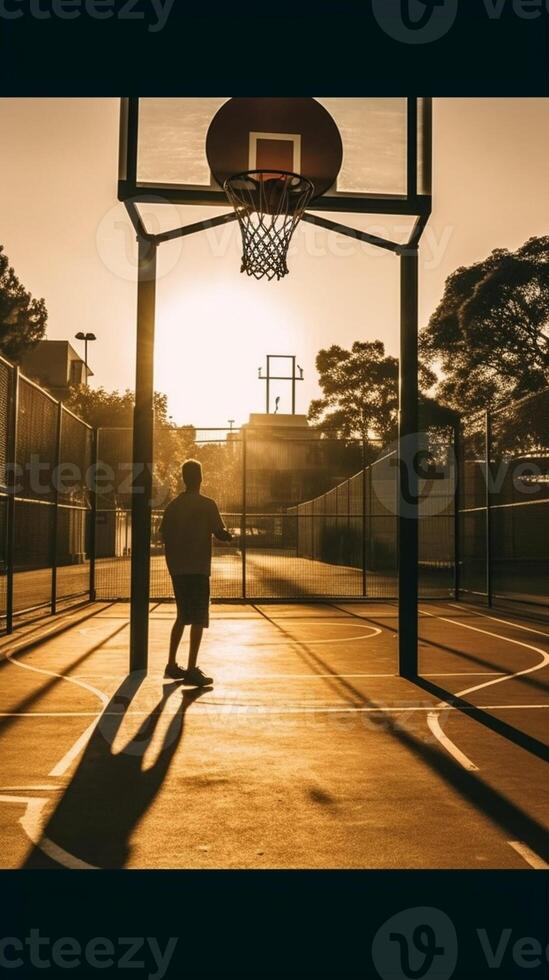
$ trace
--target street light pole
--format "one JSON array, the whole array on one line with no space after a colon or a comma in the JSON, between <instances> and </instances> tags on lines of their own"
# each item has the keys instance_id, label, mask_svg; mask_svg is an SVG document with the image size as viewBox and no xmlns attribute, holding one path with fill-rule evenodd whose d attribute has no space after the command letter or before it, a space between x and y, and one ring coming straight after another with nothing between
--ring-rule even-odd
<instances>
[{"instance_id":1,"label":"street light pole","mask_svg":"<svg viewBox=\"0 0 549 980\"><path fill-rule=\"evenodd\" d=\"M88 343L96 340L97 339L94 333L88 332L85 333L80 331L75 335L75 339L79 340L84 341L84 354L85 376L85 381L86 387L88 384Z\"/></svg>"}]
</instances>

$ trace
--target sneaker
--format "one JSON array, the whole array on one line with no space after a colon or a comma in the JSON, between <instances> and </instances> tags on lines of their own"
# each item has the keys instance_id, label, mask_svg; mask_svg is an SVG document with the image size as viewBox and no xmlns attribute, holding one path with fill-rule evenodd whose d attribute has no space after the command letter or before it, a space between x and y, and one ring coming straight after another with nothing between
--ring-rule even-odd
<instances>
[{"instance_id":1,"label":"sneaker","mask_svg":"<svg viewBox=\"0 0 549 980\"><path fill-rule=\"evenodd\" d=\"M213 684L213 678L205 675L199 667L196 667L186 671L186 683L193 686L200 687L208 686Z\"/></svg>"},{"instance_id":2,"label":"sneaker","mask_svg":"<svg viewBox=\"0 0 549 980\"><path fill-rule=\"evenodd\" d=\"M177 664L172 665L168 664L165 669L164 673L164 677L176 680L180 680L185 681L187 678L187 671L185 670Z\"/></svg>"}]
</instances>

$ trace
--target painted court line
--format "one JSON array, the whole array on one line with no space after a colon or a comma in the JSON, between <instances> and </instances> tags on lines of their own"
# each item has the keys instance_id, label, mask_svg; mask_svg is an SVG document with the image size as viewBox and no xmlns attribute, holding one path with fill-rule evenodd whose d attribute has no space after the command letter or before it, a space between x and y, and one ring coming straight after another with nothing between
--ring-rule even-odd
<instances>
[{"instance_id":1,"label":"painted court line","mask_svg":"<svg viewBox=\"0 0 549 980\"><path fill-rule=\"evenodd\" d=\"M69 869L76 870L99 870L98 867L85 862L65 850L43 834L43 829L44 820L43 813L47 800L38 798L30 798L24 814L20 819L21 826L29 838L42 852L56 863Z\"/></svg>"},{"instance_id":2,"label":"painted court line","mask_svg":"<svg viewBox=\"0 0 549 980\"><path fill-rule=\"evenodd\" d=\"M316 622L307 621L306 625L352 628L370 631L366 634L358 634L349 636L320 638L311 639L307 637L290 637L283 639L256 639L238 644L241 649L269 648L276 646L287 646L292 643L304 643L309 646L316 645L329 645L355 642L373 638L383 632L380 628L353 622L329 622L324 620ZM208 649L205 644L204 649Z\"/></svg>"},{"instance_id":3,"label":"painted court line","mask_svg":"<svg viewBox=\"0 0 549 980\"><path fill-rule=\"evenodd\" d=\"M94 866L81 860L60 847L43 834L42 830L44 822L44 810L48 800L40 797L14 796L0 795L0 802L11 804L25 805L25 812L19 820L20 825L32 843L55 862L63 867L76 870L99 870Z\"/></svg>"},{"instance_id":4,"label":"painted court line","mask_svg":"<svg viewBox=\"0 0 549 980\"><path fill-rule=\"evenodd\" d=\"M14 655L8 655L7 659L13 666L46 676L58 678L81 688L97 697L104 708L109 702L109 697L102 691L87 682L43 668L36 667L16 659ZM91 737L100 717L100 713L95 715L94 720L53 768L48 775L54 777L64 775L74 760L83 750Z\"/></svg>"},{"instance_id":5,"label":"painted court line","mask_svg":"<svg viewBox=\"0 0 549 980\"><path fill-rule=\"evenodd\" d=\"M345 621L336 621L320 620L316 621L308 620L303 622L305 626L324 626L350 628L355 628L369 631L368 634L356 635L341 637L329 637L324 639L303 637L299 636L280 639L256 639L239 645L242 649L263 647L284 646L294 643L308 644L306 646L346 643L360 641L374 638L382 633L381 629L368 624Z\"/></svg>"},{"instance_id":6,"label":"painted court line","mask_svg":"<svg viewBox=\"0 0 549 980\"><path fill-rule=\"evenodd\" d=\"M287 709L250 702L239 705L244 708L263 709L277 713L304 711L327 711L352 713L433 712L433 707L415 704L394 706L388 705L371 707L351 706L314 706L303 702L298 706ZM481 711L549 710L549 702L538 704L484 704L465 706L443 702L436 706L436 711L454 711L465 714ZM119 717L121 711L66 711L64 712L0 712L0 717L25 719L36 718L86 718ZM159 712L143 710L127 710L123 712L124 717L139 717L171 714L177 714L177 709L168 713L165 708ZM225 707L230 708L235 706L234 702L226 701L214 702L203 699L195 706L197 713L207 706Z\"/></svg>"},{"instance_id":7,"label":"painted court line","mask_svg":"<svg viewBox=\"0 0 549 980\"><path fill-rule=\"evenodd\" d=\"M508 843L530 866L536 870L549 870L549 864L524 843L517 841L508 841Z\"/></svg>"},{"instance_id":8,"label":"painted court line","mask_svg":"<svg viewBox=\"0 0 549 980\"><path fill-rule=\"evenodd\" d=\"M486 688L531 674L543 668L549 664L549 652L527 643L484 629L434 614L420 609L420 614L466 629L533 651L541 656L541 661L531 667L510 674L506 674L486 682L465 689L456 693L454 697L462 697ZM448 707L446 702L441 702L437 709L429 714L427 721L428 726L433 734L455 760L467 770L478 770L478 768L442 731L439 720L440 712ZM499 620L495 617L490 617L497 621L510 625L515 625L503 620Z\"/></svg>"},{"instance_id":9,"label":"painted court line","mask_svg":"<svg viewBox=\"0 0 549 980\"><path fill-rule=\"evenodd\" d=\"M19 792L44 791L57 791L62 788L58 785L39 784L41 785L10 786L0 787L0 794L6 793Z\"/></svg>"},{"instance_id":10,"label":"painted court line","mask_svg":"<svg viewBox=\"0 0 549 980\"><path fill-rule=\"evenodd\" d=\"M232 680L259 681L277 679L311 679L328 677L337 678L396 678L400 676L395 672L388 673L375 672L369 673L335 674L331 673L325 674L292 674L260 675L250 676L243 673L241 677L232 678ZM503 676L503 672L492 671L472 672L458 671L460 672L447 672L427 673L421 676L428 677L452 677ZM99 678L103 680L115 680L120 682L128 676L125 672L121 674L80 674L71 676L81 678ZM151 672L147 675L150 680L164 679L163 672Z\"/></svg>"},{"instance_id":11,"label":"painted court line","mask_svg":"<svg viewBox=\"0 0 549 980\"><path fill-rule=\"evenodd\" d=\"M430 711L427 721L428 726L432 733L439 742L460 765L468 771L478 771L479 767L470 760L449 738L443 730L440 724L440 713Z\"/></svg>"},{"instance_id":12,"label":"painted court line","mask_svg":"<svg viewBox=\"0 0 549 980\"><path fill-rule=\"evenodd\" d=\"M468 607L467 612L477 618L485 618L527 632L529 632L549 638L549 633L536 628L530 627L486 613L481 613L471 610ZM461 607L453 603L448 603L449 607L458 609L463 612Z\"/></svg>"}]
</instances>

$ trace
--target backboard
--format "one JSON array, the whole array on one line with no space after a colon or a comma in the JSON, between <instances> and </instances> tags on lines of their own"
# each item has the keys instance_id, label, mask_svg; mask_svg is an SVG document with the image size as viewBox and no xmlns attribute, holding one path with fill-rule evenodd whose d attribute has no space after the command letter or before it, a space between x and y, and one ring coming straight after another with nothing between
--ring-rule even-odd
<instances>
[{"instance_id":1,"label":"backboard","mask_svg":"<svg viewBox=\"0 0 549 980\"><path fill-rule=\"evenodd\" d=\"M156 195L171 203L222 206L228 202L221 181L233 166L241 170L272 169L289 170L311 178L318 192L307 208L315 211L422 215L429 211L431 188L431 100L418 98L337 98L298 99L156 98L122 99L119 183L119 199L141 201ZM311 166L311 139L319 140L319 128L331 155L322 180L306 172ZM229 104L249 104L249 126L241 122L233 127L236 117ZM223 149L223 131L227 142L227 170L220 172L219 163ZM313 103L314 126L309 115L299 112L300 103ZM212 151L212 138L218 142Z\"/></svg>"}]
</instances>

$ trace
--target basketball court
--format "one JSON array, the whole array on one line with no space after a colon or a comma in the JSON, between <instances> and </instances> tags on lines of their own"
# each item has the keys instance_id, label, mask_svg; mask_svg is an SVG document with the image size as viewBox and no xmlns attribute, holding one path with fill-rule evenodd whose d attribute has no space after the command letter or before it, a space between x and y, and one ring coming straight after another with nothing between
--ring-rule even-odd
<instances>
[{"instance_id":1,"label":"basketball court","mask_svg":"<svg viewBox=\"0 0 549 980\"><path fill-rule=\"evenodd\" d=\"M549 698L549 627L534 621L461 603L425 601L420 604L420 675L415 682L398 676L397 607L391 602L216 605L200 662L215 677L215 687L199 692L162 679L173 605L150 605L150 668L148 674L128 673L129 606L119 603L99 603L68 616L64 631L17 653L4 648L0 735L3 763L0 803L3 867L59 868L548 868L549 848L546 820L549 792L545 775Z\"/></svg>"},{"instance_id":2,"label":"basketball court","mask_svg":"<svg viewBox=\"0 0 549 980\"><path fill-rule=\"evenodd\" d=\"M501 580L491 581L495 504L489 492L490 438L474 446L461 473L481 498L459 500L450 466L439 474L418 465L429 453L418 432L418 323L419 245L431 212L431 107L429 99L136 99L122 100L118 193L138 238L135 411L131 445L131 528L114 489L113 519L82 492L94 558L87 605L10 636L1 641L0 742L4 759L0 803L1 864L10 868L238 868L548 869L547 712L549 708L549 624L525 613L497 611ZM214 557L212 624L200 652L200 664L216 682L200 691L163 678L174 607L171 596L153 508L154 414L154 339L158 249L165 243L237 221L242 239L241 270L270 290L289 273L288 248L299 220L393 253L400 277L399 425L395 448L375 463L341 466L318 486L295 482L298 455L284 442L291 497L275 500L271 478L283 466L249 430L224 436L236 488L227 506L234 544ZM126 546L94 560L99 514L104 534L123 526ZM374 216L406 224L399 239L372 235L367 222ZM14 604L14 524L11 518L6 605L11 623ZM18 595L31 599L39 584L34 572L16 581ZM210 208L211 217L183 224L182 207ZM485 606L456 600L485 596ZM389 477L372 472L385 459ZM453 455L438 445L438 461ZM426 503L426 485L439 486ZM52 500L57 528L59 499Z\"/></svg>"}]
</instances>

